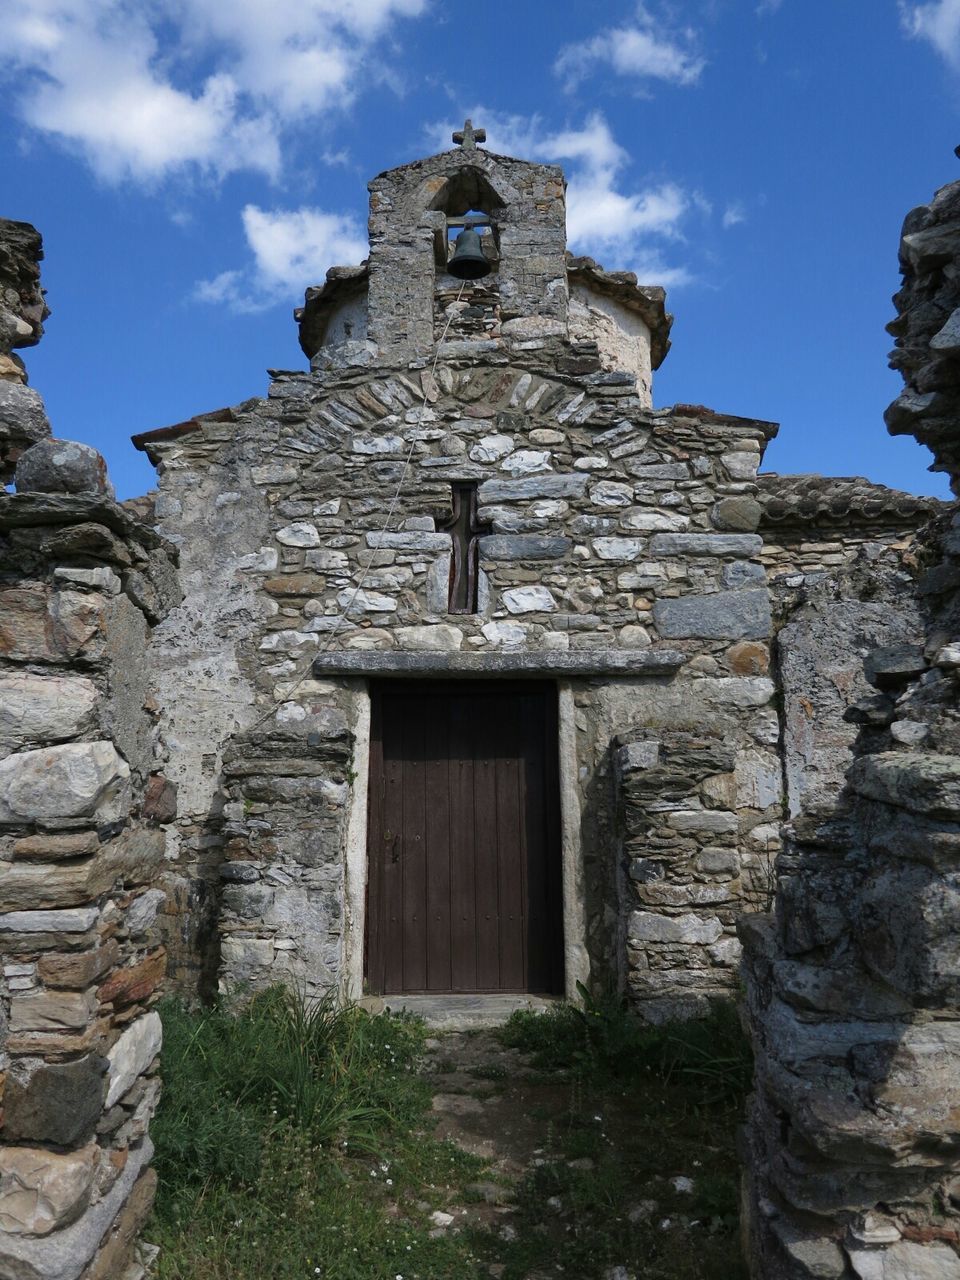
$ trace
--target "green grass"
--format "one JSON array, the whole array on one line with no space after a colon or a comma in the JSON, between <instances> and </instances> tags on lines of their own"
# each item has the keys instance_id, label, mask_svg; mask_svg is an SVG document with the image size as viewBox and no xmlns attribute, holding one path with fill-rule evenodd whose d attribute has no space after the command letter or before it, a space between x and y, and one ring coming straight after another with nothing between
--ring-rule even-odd
<instances>
[{"instance_id":1,"label":"green grass","mask_svg":"<svg viewBox=\"0 0 960 1280\"><path fill-rule=\"evenodd\" d=\"M459 1148L431 1136L430 1089L416 1071L426 1035L419 1021L321 1002L310 1008L278 988L259 996L236 1014L222 1007L195 1013L172 1001L164 1004L163 1099L152 1129L160 1187L147 1238L161 1246L158 1280L395 1280L479 1280L497 1273L507 1280L567 1274L594 1280L619 1263L640 1280L738 1280L745 1275L738 1258L734 1138L750 1063L734 1015L721 1009L707 1023L652 1029L633 1019L617 1000L587 1002L585 1010L564 1006L542 1016L517 1013L499 1034L536 1068L525 1080L492 1064L475 1074L499 1080L501 1103L537 1125L538 1162L504 1192L512 1211L485 1211L468 1185L505 1179ZM429 1214L435 1209L469 1210L462 1232L433 1233ZM694 1178L693 1195L675 1191L669 1179L680 1174ZM656 1201L656 1210L637 1213L645 1201Z\"/></svg>"},{"instance_id":2,"label":"green grass","mask_svg":"<svg viewBox=\"0 0 960 1280\"><path fill-rule=\"evenodd\" d=\"M546 1126L548 1161L529 1172L520 1185L515 1238L500 1249L504 1280L521 1280L535 1270L548 1276L561 1266L566 1273L595 1277L620 1264L640 1280L746 1280L738 1240L738 1173L734 1140L753 1066L734 1008L719 1004L707 1020L652 1028L632 1016L619 998L589 999L583 991L584 1008L563 1005L543 1015L522 1011L513 1015L500 1034L505 1045L521 1049L545 1075L565 1078L569 1088L567 1110ZM693 1178L693 1193L678 1192L670 1181L675 1175ZM593 1164L587 1169L569 1167L586 1156ZM645 1202L655 1202L655 1210L637 1213Z\"/></svg>"},{"instance_id":3,"label":"green grass","mask_svg":"<svg viewBox=\"0 0 960 1280\"><path fill-rule=\"evenodd\" d=\"M325 1001L311 1009L279 988L260 995L236 1016L221 1008L197 1014L172 1001L161 1007L166 1038L161 1060L165 1093L153 1127L160 1190L148 1237L161 1246L160 1280L281 1280L315 1276L352 1280L384 1276L450 1277L473 1274L461 1240L429 1238L427 1209L445 1202L449 1185L476 1177L482 1163L417 1131L429 1103L429 1088L413 1073L425 1034L418 1021L394 1016L375 1017ZM410 1212L414 1200L428 1207Z\"/></svg>"}]
</instances>

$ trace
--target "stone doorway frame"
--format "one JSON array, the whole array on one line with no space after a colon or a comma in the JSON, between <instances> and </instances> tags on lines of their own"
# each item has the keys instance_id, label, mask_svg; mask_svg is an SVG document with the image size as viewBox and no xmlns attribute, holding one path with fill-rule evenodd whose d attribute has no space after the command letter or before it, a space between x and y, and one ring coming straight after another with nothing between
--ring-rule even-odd
<instances>
[{"instance_id":1,"label":"stone doorway frame","mask_svg":"<svg viewBox=\"0 0 960 1280\"><path fill-rule=\"evenodd\" d=\"M565 996L572 1001L579 1000L578 984L588 984L590 968L586 939L586 907L581 830L581 810L578 784L579 764L577 755L574 692L571 680L554 680L558 698L558 743L562 874L562 905ZM363 997L365 917L368 858L367 849L371 719L370 678L362 679L355 693L353 784L347 824L345 855L345 899L341 991L345 999L358 1001Z\"/></svg>"}]
</instances>

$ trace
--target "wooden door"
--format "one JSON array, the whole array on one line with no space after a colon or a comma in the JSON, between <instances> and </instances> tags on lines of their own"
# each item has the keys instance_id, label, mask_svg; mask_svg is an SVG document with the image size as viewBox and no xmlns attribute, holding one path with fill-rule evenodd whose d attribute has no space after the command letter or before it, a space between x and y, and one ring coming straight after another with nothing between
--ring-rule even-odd
<instances>
[{"instance_id":1,"label":"wooden door","mask_svg":"<svg viewBox=\"0 0 960 1280\"><path fill-rule=\"evenodd\" d=\"M396 681L374 689L372 722L367 933L367 983L377 993L522 991L557 994L563 990L562 904L556 700L555 687L544 683L456 682L427 683Z\"/></svg>"}]
</instances>

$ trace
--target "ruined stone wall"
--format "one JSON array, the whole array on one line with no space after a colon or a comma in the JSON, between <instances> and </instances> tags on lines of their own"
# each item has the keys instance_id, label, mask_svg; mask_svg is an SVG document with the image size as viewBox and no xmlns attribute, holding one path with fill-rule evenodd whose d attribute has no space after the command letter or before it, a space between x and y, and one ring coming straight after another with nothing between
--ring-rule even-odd
<instances>
[{"instance_id":1,"label":"ruined stone wall","mask_svg":"<svg viewBox=\"0 0 960 1280\"><path fill-rule=\"evenodd\" d=\"M0 486L10 483L16 461L22 451L50 433L42 398L28 383L26 367L15 351L37 344L43 333L43 321L49 313L40 284L40 263L43 257L41 236L30 224L0 218Z\"/></svg>"},{"instance_id":2,"label":"ruined stone wall","mask_svg":"<svg viewBox=\"0 0 960 1280\"><path fill-rule=\"evenodd\" d=\"M789 589L788 577L800 574L807 581L811 575L838 574L853 567L865 555L878 556L885 548L896 554L910 556L916 529L940 512L943 506L938 500L886 488L860 477L829 477L808 474L790 475L767 473L758 476L758 497L762 510L759 528L765 542L760 556L771 581Z\"/></svg>"},{"instance_id":3,"label":"ruined stone wall","mask_svg":"<svg viewBox=\"0 0 960 1280\"><path fill-rule=\"evenodd\" d=\"M159 466L158 527L180 550L185 600L155 632L150 661L157 667L171 775L180 782L180 817L169 838L184 903L210 902L209 924L219 921L221 981L263 984L285 975L310 990L340 984L359 995L347 955L362 928L362 887L349 884L348 850L362 839L367 681L416 675L538 675L563 685L576 708L568 796L575 807L586 936L571 944L588 953L598 983L620 975L639 999L713 992L735 983L734 905L744 891L739 854L706 875L723 889L724 912L680 888L660 896L627 875L619 832L615 738L646 725L703 733L709 762L697 766L687 793L657 805L657 823L673 807L680 841L692 857L720 809L724 844L739 850L753 828L779 816L772 684L766 675L769 606L756 533L743 532L743 515L770 426L693 409L651 412L640 403L633 373L603 373L597 355L540 340L521 363L475 349L446 354L437 368L352 368L277 376L267 399L138 440ZM476 614L450 614L448 602L452 481L476 483L481 521L479 602ZM700 913L725 947L709 958L709 980L675 983L632 976L653 968L683 969L681 951L665 952L647 919ZM199 963L186 946L177 975L194 982ZM722 739L722 780L704 786ZM402 478L399 502L386 534L381 526ZM581 372L557 373L560 358L576 362Z\"/></svg>"},{"instance_id":4,"label":"ruined stone wall","mask_svg":"<svg viewBox=\"0 0 960 1280\"><path fill-rule=\"evenodd\" d=\"M901 619L914 634L874 649L860 642L861 672L871 691L852 700L849 711L859 729L844 785L801 793L780 864L776 914L744 920L746 1004L758 1062L745 1142L748 1233L753 1274L759 1277L942 1280L960 1276L960 1221L956 1200L957 1113L960 1100L960 1023L956 992L958 922L956 868L960 844L960 741L957 730L960 592L956 515L948 509L920 533L898 567L888 551L876 556L872 574L882 608L889 604L890 587L900 585ZM956 484L960 367L949 334L959 300L960 235L953 216L960 203L960 183L908 217L901 247L904 287L898 297L896 365L905 373L908 389L887 415L892 431L911 430L933 448ZM902 575L905 568L915 583L911 599Z\"/></svg>"},{"instance_id":5,"label":"ruined stone wall","mask_svg":"<svg viewBox=\"0 0 960 1280\"><path fill-rule=\"evenodd\" d=\"M46 438L25 449L16 465L17 493L0 493L0 1076L4 1098L0 1120L0 1275L75 1280L133 1280L143 1274L134 1243L154 1197L148 1124L159 1094L157 1059L162 1032L154 1004L165 964L154 921L166 898L155 886L165 847L158 823L169 814L171 795L160 771L162 751L143 658L151 625L176 596L171 548L111 498L102 459L89 447ZM37 401L8 400L27 412L26 426L6 438L25 443L36 428ZM20 238L39 249L36 235Z\"/></svg>"}]
</instances>

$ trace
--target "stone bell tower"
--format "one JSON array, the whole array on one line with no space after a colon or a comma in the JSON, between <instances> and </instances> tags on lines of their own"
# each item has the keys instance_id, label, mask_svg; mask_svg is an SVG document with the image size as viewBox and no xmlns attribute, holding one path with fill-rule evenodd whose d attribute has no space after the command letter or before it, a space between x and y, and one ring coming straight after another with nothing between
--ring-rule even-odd
<instances>
[{"instance_id":1,"label":"stone bell tower","mask_svg":"<svg viewBox=\"0 0 960 1280\"><path fill-rule=\"evenodd\" d=\"M560 168L492 154L477 145L487 136L469 122L452 136L457 148L385 172L370 182L370 258L361 268L333 268L324 287L307 291L306 306L299 314L302 346L319 369L378 360L386 364L427 360L443 335L442 355L483 358L555 348L572 373L571 359L600 355L605 370L636 369L640 394L649 405L652 373L666 355L671 317L664 312L664 290L655 286L638 286L633 273L607 273L588 258L573 258L566 251L565 178ZM447 271L454 238L468 216L485 223L482 245L493 271L466 289Z\"/></svg>"}]
</instances>

